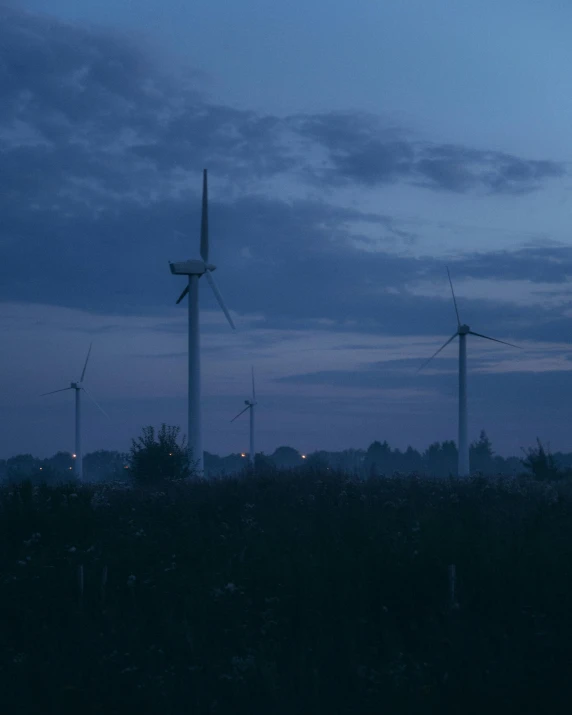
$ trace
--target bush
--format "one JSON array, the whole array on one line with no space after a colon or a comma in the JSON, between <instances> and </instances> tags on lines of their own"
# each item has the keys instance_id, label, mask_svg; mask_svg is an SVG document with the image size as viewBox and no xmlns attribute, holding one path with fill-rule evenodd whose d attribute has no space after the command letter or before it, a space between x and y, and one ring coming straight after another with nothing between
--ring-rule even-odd
<instances>
[{"instance_id":1,"label":"bush","mask_svg":"<svg viewBox=\"0 0 572 715\"><path fill-rule=\"evenodd\" d=\"M537 448L528 448L528 451L523 450L526 455L525 459L521 460L523 465L530 471L535 479L542 481L552 481L564 477L557 461L550 452L549 447L545 449L540 439L537 437Z\"/></svg>"},{"instance_id":2,"label":"bush","mask_svg":"<svg viewBox=\"0 0 572 715\"><path fill-rule=\"evenodd\" d=\"M143 427L141 436L133 440L128 459L128 466L132 480L138 483L147 485L160 484L166 481L174 481L187 478L192 474L196 474L196 465L190 462L185 438L181 438L181 445L176 442L181 428L174 426L167 426L164 422L156 435L153 426Z\"/></svg>"}]
</instances>

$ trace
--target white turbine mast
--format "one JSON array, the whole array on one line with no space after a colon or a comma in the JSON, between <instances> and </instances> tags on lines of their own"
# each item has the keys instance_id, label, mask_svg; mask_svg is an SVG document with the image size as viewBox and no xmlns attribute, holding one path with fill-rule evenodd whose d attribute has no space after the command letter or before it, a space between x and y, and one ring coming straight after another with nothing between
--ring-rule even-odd
<instances>
[{"instance_id":1,"label":"white turbine mast","mask_svg":"<svg viewBox=\"0 0 572 715\"><path fill-rule=\"evenodd\" d=\"M252 366L252 400L245 400L246 407L230 421L233 422L248 410L250 411L250 445L249 460L252 467L254 469L255 461L255 451L254 428L254 410L256 403L254 369Z\"/></svg>"},{"instance_id":2,"label":"white turbine mast","mask_svg":"<svg viewBox=\"0 0 572 715\"><path fill-rule=\"evenodd\" d=\"M90 399L103 414L109 419L108 415L87 390L83 384L87 366L92 347L92 343L90 343L85 363L79 381L71 383L69 387L44 393L41 396L53 394L71 389L75 391L75 442L74 465L73 473L76 479L80 481L83 479L83 463L82 440L81 417L81 391L85 392Z\"/></svg>"},{"instance_id":3,"label":"white turbine mast","mask_svg":"<svg viewBox=\"0 0 572 715\"><path fill-rule=\"evenodd\" d=\"M468 334L520 349L523 349L519 346L472 331L468 325L461 323L456 299L448 266L447 271L457 319L457 330L450 339L446 342L427 360L421 366L417 371L419 372L450 343L458 336L459 340L459 360L458 425L458 476L462 477L470 475L468 431L467 390L467 348L466 339Z\"/></svg>"},{"instance_id":4,"label":"white turbine mast","mask_svg":"<svg viewBox=\"0 0 572 715\"><path fill-rule=\"evenodd\" d=\"M199 307L199 278L204 274L231 327L236 329L231 317L211 274L217 267L209 263L208 211L207 173L206 168L203 172L203 185L200 248L201 259L197 259L174 263L169 262L171 274L188 276L188 284L176 302L179 304L188 293L189 297L188 312L188 447L190 457L201 477L204 470L201 421L200 357Z\"/></svg>"}]
</instances>

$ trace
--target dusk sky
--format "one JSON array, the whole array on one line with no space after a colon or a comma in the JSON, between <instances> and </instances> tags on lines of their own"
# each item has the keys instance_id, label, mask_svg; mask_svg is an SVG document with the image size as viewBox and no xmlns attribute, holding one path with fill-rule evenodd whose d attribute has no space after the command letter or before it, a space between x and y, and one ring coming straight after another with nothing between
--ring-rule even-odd
<instances>
[{"instance_id":1,"label":"dusk sky","mask_svg":"<svg viewBox=\"0 0 572 715\"><path fill-rule=\"evenodd\" d=\"M0 390L0 458L28 451L40 457L74 448L73 392L38 396L78 380L90 341L94 345L85 383L111 419L84 400L84 453L101 448L127 450L144 425L177 424L186 432L187 304L174 305L186 281L170 273L168 263L199 256L201 169L209 169L210 245L216 280L238 328L232 332L206 284L200 283L204 448L219 455L248 449L248 418L230 422L249 396L250 366L257 372L257 450L268 452L285 443L304 451L365 448L375 439L424 450L434 440L457 439L457 341L449 346L422 373L416 369L455 332L456 319L445 267L450 267L462 319L475 331L523 346L519 350L468 336L469 438L486 429L498 454L517 456L539 436L555 450L572 451L572 296L571 187L572 149L572 4L563 0L388 0L294 0L282 4L253 0L130 0L50 0L28 0L0 2Z\"/></svg>"}]
</instances>

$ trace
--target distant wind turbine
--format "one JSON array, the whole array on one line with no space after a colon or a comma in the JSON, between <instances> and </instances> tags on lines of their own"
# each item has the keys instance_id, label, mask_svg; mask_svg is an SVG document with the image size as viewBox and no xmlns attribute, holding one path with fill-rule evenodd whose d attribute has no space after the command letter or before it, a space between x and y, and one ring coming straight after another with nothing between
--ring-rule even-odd
<instances>
[{"instance_id":1,"label":"distant wind turbine","mask_svg":"<svg viewBox=\"0 0 572 715\"><path fill-rule=\"evenodd\" d=\"M107 414L91 395L83 384L87 366L92 347L92 343L90 343L86 359L79 382L72 382L70 387L60 389L45 393L40 396L53 394L71 389L75 391L75 442L74 465L74 475L78 480L82 480L83 476L82 432L81 429L81 402L80 397L82 389L91 400L105 416L109 418Z\"/></svg>"},{"instance_id":2,"label":"distant wind turbine","mask_svg":"<svg viewBox=\"0 0 572 715\"><path fill-rule=\"evenodd\" d=\"M250 449L249 460L253 468L254 467L255 461L254 427L254 408L256 404L254 370L252 366L252 400L245 400L246 407L230 421L233 422L248 410L250 410Z\"/></svg>"},{"instance_id":3,"label":"distant wind turbine","mask_svg":"<svg viewBox=\"0 0 572 715\"><path fill-rule=\"evenodd\" d=\"M459 335L459 394L458 417L458 476L466 476L470 475L468 428L467 395L467 357L466 336L470 334L479 337L520 349L522 347L472 331L468 325L461 323L456 299L448 266L447 271L457 319L457 329L451 338L428 359L421 366L418 371L420 371L450 343Z\"/></svg>"},{"instance_id":4,"label":"distant wind turbine","mask_svg":"<svg viewBox=\"0 0 572 715\"><path fill-rule=\"evenodd\" d=\"M202 211L201 224L200 251L201 259L190 260L174 263L169 263L172 274L188 276L188 284L176 302L179 304L188 293L189 297L188 318L188 446L191 459L197 466L198 473L202 476L204 467L203 460L201 413L200 356L199 311L199 277L205 275L218 302L232 328L236 329L234 323L212 276L212 272L217 267L209 263L208 212L207 172L205 168L203 175Z\"/></svg>"}]
</instances>

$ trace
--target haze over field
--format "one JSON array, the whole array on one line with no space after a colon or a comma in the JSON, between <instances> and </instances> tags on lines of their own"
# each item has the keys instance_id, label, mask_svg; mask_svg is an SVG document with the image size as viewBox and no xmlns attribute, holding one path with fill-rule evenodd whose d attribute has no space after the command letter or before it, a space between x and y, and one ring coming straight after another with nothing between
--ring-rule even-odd
<instances>
[{"instance_id":1,"label":"haze over field","mask_svg":"<svg viewBox=\"0 0 572 715\"><path fill-rule=\"evenodd\" d=\"M198 254L201 170L209 168L211 256L218 269L215 276L239 330L233 335L211 295L201 292L204 449L214 453L240 452L248 447L247 422L229 423L248 396L251 363L257 370L257 450L270 451L288 443L305 452L367 446L377 438L401 448L457 438L457 350L452 344L419 376L415 369L455 331L456 321L444 265L450 265L462 320L475 330L523 346L523 351L469 338L469 439L474 440L484 426L499 454L517 454L539 436L557 450L570 450L572 275L569 147L572 105L569 83L571 8L555 2L455 3L414 0L378 6L364 0L338 0L325 7L317 0L296 1L280 7L252 0L231 7L219 0L79 3L53 0L48 14L39 0L0 4L0 328L4 337L0 360L2 458L24 451L43 457L73 445L73 401L69 392L42 398L38 395L78 380L89 343L94 342L87 385L112 419L84 404L84 450L126 449L143 424L186 424L186 309L173 305L185 282L169 273L168 260L184 260Z\"/></svg>"}]
</instances>

